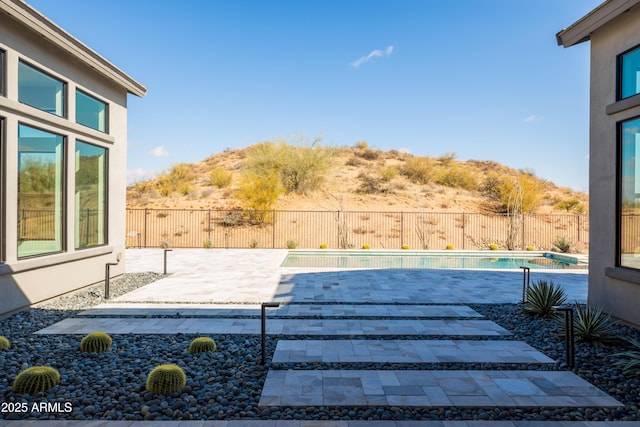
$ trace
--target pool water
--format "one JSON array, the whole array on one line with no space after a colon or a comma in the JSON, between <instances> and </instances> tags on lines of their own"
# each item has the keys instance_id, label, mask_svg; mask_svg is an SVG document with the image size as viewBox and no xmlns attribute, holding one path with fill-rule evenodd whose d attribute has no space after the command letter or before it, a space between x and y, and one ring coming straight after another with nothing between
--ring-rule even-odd
<instances>
[{"instance_id":1,"label":"pool water","mask_svg":"<svg viewBox=\"0 0 640 427\"><path fill-rule=\"evenodd\" d=\"M588 265L584 263L579 263L575 258L548 253L529 255L514 255L478 253L416 253L404 254L386 253L336 252L317 251L313 252L291 252L282 263L281 267L338 268L352 269L364 268L387 269L518 269L523 266L532 269L587 269Z\"/></svg>"}]
</instances>

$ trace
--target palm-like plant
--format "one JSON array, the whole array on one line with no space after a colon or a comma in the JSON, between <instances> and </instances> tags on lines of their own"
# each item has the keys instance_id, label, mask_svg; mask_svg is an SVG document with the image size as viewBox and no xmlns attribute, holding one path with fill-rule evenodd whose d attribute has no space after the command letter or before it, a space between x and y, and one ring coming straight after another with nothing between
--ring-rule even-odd
<instances>
[{"instance_id":1,"label":"palm-like plant","mask_svg":"<svg viewBox=\"0 0 640 427\"><path fill-rule=\"evenodd\" d=\"M583 306L576 303L575 308L576 310L574 320L574 337L579 341L585 342L597 345L615 341L614 331L615 323L608 314L604 313L600 307L594 307L587 305ZM559 333L564 336L565 330L564 322L560 322Z\"/></svg>"},{"instance_id":2,"label":"palm-like plant","mask_svg":"<svg viewBox=\"0 0 640 427\"><path fill-rule=\"evenodd\" d=\"M523 311L527 313L545 317L550 315L553 311L553 307L562 304L566 301L566 294L562 287L554 282L545 280L537 280L526 291L527 302L523 309Z\"/></svg>"},{"instance_id":3,"label":"palm-like plant","mask_svg":"<svg viewBox=\"0 0 640 427\"><path fill-rule=\"evenodd\" d=\"M621 358L615 362L614 361L614 365L622 370L625 375L630 376L636 376L640 375L640 342L632 338L624 338L636 349L616 354L613 356Z\"/></svg>"}]
</instances>

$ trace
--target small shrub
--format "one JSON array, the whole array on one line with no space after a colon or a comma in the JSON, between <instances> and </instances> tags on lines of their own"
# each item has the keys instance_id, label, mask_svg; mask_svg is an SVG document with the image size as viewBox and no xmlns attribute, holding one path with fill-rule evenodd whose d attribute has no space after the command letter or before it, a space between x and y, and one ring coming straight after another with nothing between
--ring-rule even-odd
<instances>
[{"instance_id":1,"label":"small shrub","mask_svg":"<svg viewBox=\"0 0 640 427\"><path fill-rule=\"evenodd\" d=\"M352 156L346 161L345 165L347 166L351 166L356 167L361 166L364 162L360 160L359 159L358 157L354 156Z\"/></svg>"},{"instance_id":2,"label":"small shrub","mask_svg":"<svg viewBox=\"0 0 640 427\"><path fill-rule=\"evenodd\" d=\"M288 249L296 249L297 245L297 244L298 243L293 240L287 240L286 244Z\"/></svg>"},{"instance_id":3,"label":"small shrub","mask_svg":"<svg viewBox=\"0 0 640 427\"><path fill-rule=\"evenodd\" d=\"M395 166L391 165L392 166L386 166L381 167L378 169L378 173L381 179L386 182L390 182L393 179L398 175L398 170Z\"/></svg>"},{"instance_id":4,"label":"small shrub","mask_svg":"<svg viewBox=\"0 0 640 427\"><path fill-rule=\"evenodd\" d=\"M81 341L80 346L80 352L96 352L100 353L109 351L111 347L112 343L112 339L108 334L101 332L92 332L84 337Z\"/></svg>"},{"instance_id":5,"label":"small shrub","mask_svg":"<svg viewBox=\"0 0 640 427\"><path fill-rule=\"evenodd\" d=\"M204 240L203 247L206 249L210 249L214 247L213 243L210 239L205 241Z\"/></svg>"},{"instance_id":6,"label":"small shrub","mask_svg":"<svg viewBox=\"0 0 640 427\"><path fill-rule=\"evenodd\" d=\"M225 188L229 186L232 182L233 176L232 172L227 172L224 168L220 167L215 167L210 173L209 177L210 185L219 188Z\"/></svg>"},{"instance_id":7,"label":"small shrub","mask_svg":"<svg viewBox=\"0 0 640 427\"><path fill-rule=\"evenodd\" d=\"M434 174L434 161L428 157L412 157L406 161L402 169L402 173L413 182L420 184L426 184L433 180Z\"/></svg>"},{"instance_id":8,"label":"small shrub","mask_svg":"<svg viewBox=\"0 0 640 427\"><path fill-rule=\"evenodd\" d=\"M59 373L55 368L47 366L34 366L25 370L18 374L13 383L12 388L16 393L36 395L40 392L45 392L59 384L61 378Z\"/></svg>"},{"instance_id":9,"label":"small shrub","mask_svg":"<svg viewBox=\"0 0 640 427\"><path fill-rule=\"evenodd\" d=\"M530 245L528 245L527 247L526 245L526 250L529 251L533 251L535 250L534 246Z\"/></svg>"},{"instance_id":10,"label":"small shrub","mask_svg":"<svg viewBox=\"0 0 640 427\"><path fill-rule=\"evenodd\" d=\"M189 353L196 354L206 352L215 352L217 348L216 342L212 339L208 337L199 337L192 340L188 348Z\"/></svg>"},{"instance_id":11,"label":"small shrub","mask_svg":"<svg viewBox=\"0 0 640 427\"><path fill-rule=\"evenodd\" d=\"M565 253L569 252L570 248L570 242L569 242L563 237L558 237L553 243L554 247L560 252Z\"/></svg>"},{"instance_id":12,"label":"small shrub","mask_svg":"<svg viewBox=\"0 0 640 427\"><path fill-rule=\"evenodd\" d=\"M380 151L378 150L370 149L369 148L361 150L356 154L360 157L366 160L377 160L380 156Z\"/></svg>"},{"instance_id":13,"label":"small shrub","mask_svg":"<svg viewBox=\"0 0 640 427\"><path fill-rule=\"evenodd\" d=\"M452 188L461 188L472 192L478 188L478 181L469 170L454 166L453 166L440 173L435 180L435 182L441 185Z\"/></svg>"},{"instance_id":14,"label":"small shrub","mask_svg":"<svg viewBox=\"0 0 640 427\"><path fill-rule=\"evenodd\" d=\"M163 364L152 369L148 375L146 383L146 390L155 394L160 394L162 395L171 393L182 390L186 385L186 375L182 368L174 364Z\"/></svg>"},{"instance_id":15,"label":"small shrub","mask_svg":"<svg viewBox=\"0 0 640 427\"><path fill-rule=\"evenodd\" d=\"M327 249L328 247L327 243L321 243L319 246L320 249Z\"/></svg>"},{"instance_id":16,"label":"small shrub","mask_svg":"<svg viewBox=\"0 0 640 427\"><path fill-rule=\"evenodd\" d=\"M631 376L640 376L640 342L632 338L625 338L632 346L633 350L614 354L614 357L620 358L613 365L622 370L624 375Z\"/></svg>"},{"instance_id":17,"label":"small shrub","mask_svg":"<svg viewBox=\"0 0 640 427\"><path fill-rule=\"evenodd\" d=\"M493 243L489 245L489 249L494 251L499 249L499 246L496 244Z\"/></svg>"},{"instance_id":18,"label":"small shrub","mask_svg":"<svg viewBox=\"0 0 640 427\"><path fill-rule=\"evenodd\" d=\"M577 341L585 342L598 345L611 342L615 340L614 335L614 323L611 318L611 316L604 313L601 308L587 305L583 307L582 305L576 303L576 314L574 318L574 335ZM564 336L565 332L565 327L564 322L559 320L559 333Z\"/></svg>"},{"instance_id":19,"label":"small shrub","mask_svg":"<svg viewBox=\"0 0 640 427\"><path fill-rule=\"evenodd\" d=\"M177 187L177 192L182 195L188 195L193 192L193 187L191 184L187 183L179 183Z\"/></svg>"},{"instance_id":20,"label":"small shrub","mask_svg":"<svg viewBox=\"0 0 640 427\"><path fill-rule=\"evenodd\" d=\"M401 248L401 249L406 250L410 250L410 246L405 244L406 245L402 245Z\"/></svg>"},{"instance_id":21,"label":"small shrub","mask_svg":"<svg viewBox=\"0 0 640 427\"><path fill-rule=\"evenodd\" d=\"M536 315L544 317L549 316L553 311L553 307L563 304L566 300L566 295L564 290L559 285L552 281L542 280L538 280L529 287L526 292L526 297L527 301L523 309L525 313Z\"/></svg>"},{"instance_id":22,"label":"small shrub","mask_svg":"<svg viewBox=\"0 0 640 427\"><path fill-rule=\"evenodd\" d=\"M259 241L257 239L253 239L250 245L250 248L258 248L259 244Z\"/></svg>"},{"instance_id":23,"label":"small shrub","mask_svg":"<svg viewBox=\"0 0 640 427\"><path fill-rule=\"evenodd\" d=\"M452 244L447 244L446 246L446 250L454 250L454 245Z\"/></svg>"},{"instance_id":24,"label":"small shrub","mask_svg":"<svg viewBox=\"0 0 640 427\"><path fill-rule=\"evenodd\" d=\"M364 150L369 148L369 146L367 142L365 141L357 141L355 144L355 146L357 149Z\"/></svg>"},{"instance_id":25,"label":"small shrub","mask_svg":"<svg viewBox=\"0 0 640 427\"><path fill-rule=\"evenodd\" d=\"M4 336L0 336L0 350L2 350L10 347L10 341Z\"/></svg>"},{"instance_id":26,"label":"small shrub","mask_svg":"<svg viewBox=\"0 0 640 427\"><path fill-rule=\"evenodd\" d=\"M363 244L362 246L362 250L363 249L367 250L371 248L372 247L368 244Z\"/></svg>"},{"instance_id":27,"label":"small shrub","mask_svg":"<svg viewBox=\"0 0 640 427\"><path fill-rule=\"evenodd\" d=\"M363 172L361 172L358 176L361 182L361 183L356 190L357 193L362 194L370 194L383 193L387 191L382 185L382 179L374 176L369 175Z\"/></svg>"},{"instance_id":28,"label":"small shrub","mask_svg":"<svg viewBox=\"0 0 640 427\"><path fill-rule=\"evenodd\" d=\"M242 176L240 180L237 196L240 200L245 208L260 211L271 210L274 204L283 191L279 176L275 172L270 172L263 175L259 175L251 173L247 173Z\"/></svg>"}]
</instances>

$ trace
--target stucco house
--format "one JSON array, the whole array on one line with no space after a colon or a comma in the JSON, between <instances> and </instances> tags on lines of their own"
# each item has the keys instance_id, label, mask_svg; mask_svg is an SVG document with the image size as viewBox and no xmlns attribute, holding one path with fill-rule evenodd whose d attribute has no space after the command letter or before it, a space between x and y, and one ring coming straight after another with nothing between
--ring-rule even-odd
<instances>
[{"instance_id":1,"label":"stucco house","mask_svg":"<svg viewBox=\"0 0 640 427\"><path fill-rule=\"evenodd\" d=\"M21 0L0 0L0 311L2 315L103 280L106 263L118 261L125 251L126 156L127 152L127 95L145 96L146 88ZM123 274L124 266L122 261L111 269L113 275Z\"/></svg>"},{"instance_id":2,"label":"stucco house","mask_svg":"<svg viewBox=\"0 0 640 427\"><path fill-rule=\"evenodd\" d=\"M640 0L608 0L567 28L557 34L558 45L569 47L590 40L590 183L589 187L590 197L589 301L591 305L600 306L618 318L640 326Z\"/></svg>"}]
</instances>

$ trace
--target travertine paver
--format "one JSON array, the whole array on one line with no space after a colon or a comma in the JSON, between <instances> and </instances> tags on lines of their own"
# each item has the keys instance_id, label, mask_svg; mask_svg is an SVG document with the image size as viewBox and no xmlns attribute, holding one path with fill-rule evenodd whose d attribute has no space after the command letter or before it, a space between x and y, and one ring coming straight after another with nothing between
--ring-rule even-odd
<instances>
[{"instance_id":1,"label":"travertine paver","mask_svg":"<svg viewBox=\"0 0 640 427\"><path fill-rule=\"evenodd\" d=\"M266 311L268 317L307 317L311 316L332 317L346 316L353 317L410 317L419 318L442 317L484 317L469 307L462 305L423 305L341 304L285 304L277 308L271 308ZM162 304L140 303L106 303L79 313L78 316L153 316L174 315L198 317L211 316L223 317L242 316L261 316L260 304Z\"/></svg>"},{"instance_id":2,"label":"travertine paver","mask_svg":"<svg viewBox=\"0 0 640 427\"><path fill-rule=\"evenodd\" d=\"M571 372L549 371L417 370L272 370L268 373L258 406L289 406L293 407L320 406L399 406L422 407L614 407L623 405Z\"/></svg>"},{"instance_id":3,"label":"travertine paver","mask_svg":"<svg viewBox=\"0 0 640 427\"><path fill-rule=\"evenodd\" d=\"M555 363L553 360L522 341L474 340L279 340L272 359L272 363L306 362L339 363L357 362L402 363L443 363L447 362L490 363Z\"/></svg>"},{"instance_id":4,"label":"travertine paver","mask_svg":"<svg viewBox=\"0 0 640 427\"><path fill-rule=\"evenodd\" d=\"M413 320L405 319L285 319L273 318L266 323L267 333L281 335L403 335L490 336L511 335L508 331L490 320L458 319L437 319L433 320L417 319ZM229 318L82 318L68 318L35 333L38 334L86 334L97 330L113 334L126 334L130 333L147 334L202 333L217 334L260 334L260 319Z\"/></svg>"}]
</instances>

